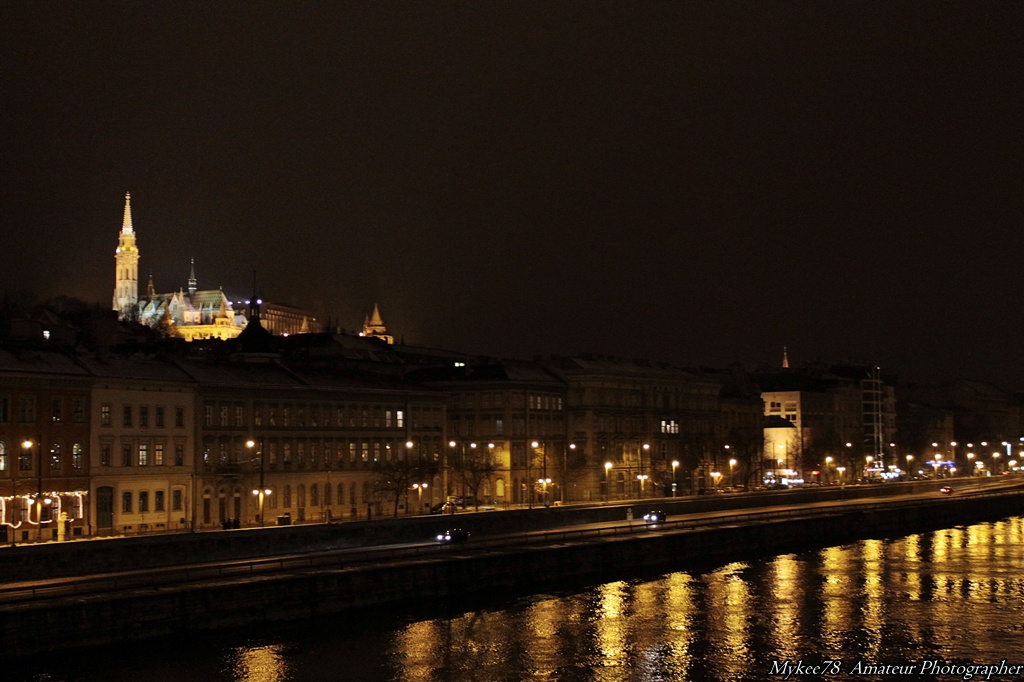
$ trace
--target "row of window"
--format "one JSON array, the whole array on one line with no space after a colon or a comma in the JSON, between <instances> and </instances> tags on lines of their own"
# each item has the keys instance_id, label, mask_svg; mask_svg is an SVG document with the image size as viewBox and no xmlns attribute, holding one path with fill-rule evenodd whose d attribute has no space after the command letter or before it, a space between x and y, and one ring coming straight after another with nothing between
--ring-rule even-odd
<instances>
[{"instance_id":1,"label":"row of window","mask_svg":"<svg viewBox=\"0 0 1024 682\"><path fill-rule=\"evenodd\" d=\"M168 465L180 467L185 465L185 446L182 442L173 444L173 451L168 461L164 443L143 443L123 442L120 446L120 457L118 462L121 467L143 466L163 466ZM100 447L100 467L113 467L113 445L109 443L103 443Z\"/></svg>"},{"instance_id":2,"label":"row of window","mask_svg":"<svg viewBox=\"0 0 1024 682\"><path fill-rule=\"evenodd\" d=\"M65 455L62 444L58 442L52 442L47 452L46 448L40 455L34 444L30 448L19 447L17 457L17 467L19 471L33 471L37 461L43 462L43 467L55 472L63 472ZM74 470L82 470L84 466L84 444L75 442L72 446L71 453L71 465ZM14 463L6 441L0 440L0 472L9 470Z\"/></svg>"},{"instance_id":3,"label":"row of window","mask_svg":"<svg viewBox=\"0 0 1024 682\"><path fill-rule=\"evenodd\" d=\"M246 461L254 463L263 462L270 468L298 466L298 468L339 467L349 464L397 460L412 457L439 460L440 442L414 444L411 449L406 442L394 440L358 440L318 441L269 439L256 444L251 454L240 439L215 441L209 440L205 443L203 454L203 464L211 467L214 463L225 465Z\"/></svg>"},{"instance_id":4,"label":"row of window","mask_svg":"<svg viewBox=\"0 0 1024 682\"><path fill-rule=\"evenodd\" d=\"M131 405L122 405L122 427L133 427L136 423L135 418L137 414L137 423L139 427L147 428L151 426L158 428L166 428L166 408L162 405L153 406L152 414L148 405L135 406ZM100 411L100 426L112 426L112 404L102 404ZM185 428L185 409L181 407L174 407L174 428Z\"/></svg>"},{"instance_id":5,"label":"row of window","mask_svg":"<svg viewBox=\"0 0 1024 682\"><path fill-rule=\"evenodd\" d=\"M18 423L35 423L37 416L37 401L35 395L23 395L18 397ZM49 419L54 423L63 423L67 418L65 406L69 399L58 396L50 398L50 406ZM85 423L85 397L80 397L70 398L71 416L72 423L81 424ZM11 419L11 400L9 396L0 396L0 423L9 423Z\"/></svg>"},{"instance_id":6,"label":"row of window","mask_svg":"<svg viewBox=\"0 0 1024 682\"><path fill-rule=\"evenodd\" d=\"M139 491L122 491L121 496L121 511L126 514L137 513L149 513L151 501L150 491L146 490ZM166 512L166 492L162 490L154 490L152 496L152 512ZM171 511L184 511L184 495L182 489L173 489L171 493Z\"/></svg>"},{"instance_id":7,"label":"row of window","mask_svg":"<svg viewBox=\"0 0 1024 682\"><path fill-rule=\"evenodd\" d=\"M333 406L329 404L297 405L255 403L253 409L253 425L257 427L345 427L406 428L405 410L381 406ZM223 404L205 403L204 408L204 425L208 427L216 426L241 428L246 425L245 406L241 404ZM438 408L414 408L413 428L419 428L419 414L423 414L427 426L441 427L442 423L442 409Z\"/></svg>"}]
</instances>

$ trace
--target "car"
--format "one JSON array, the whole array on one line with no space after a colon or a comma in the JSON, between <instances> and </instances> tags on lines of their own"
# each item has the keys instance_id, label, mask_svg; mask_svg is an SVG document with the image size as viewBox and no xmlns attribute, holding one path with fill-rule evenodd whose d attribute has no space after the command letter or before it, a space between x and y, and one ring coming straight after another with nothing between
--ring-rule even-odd
<instances>
[{"instance_id":1,"label":"car","mask_svg":"<svg viewBox=\"0 0 1024 682\"><path fill-rule=\"evenodd\" d=\"M940 488L939 492L943 494L949 495L953 493L953 491L952 487L948 486L942 486L944 487Z\"/></svg>"},{"instance_id":2,"label":"car","mask_svg":"<svg viewBox=\"0 0 1024 682\"><path fill-rule=\"evenodd\" d=\"M667 521L667 515L665 512L658 510L654 510L644 515L643 519L649 523L661 523Z\"/></svg>"},{"instance_id":3,"label":"car","mask_svg":"<svg viewBox=\"0 0 1024 682\"><path fill-rule=\"evenodd\" d=\"M450 529L436 536L437 541L444 544L469 541L470 533L462 528L457 528L455 529Z\"/></svg>"}]
</instances>

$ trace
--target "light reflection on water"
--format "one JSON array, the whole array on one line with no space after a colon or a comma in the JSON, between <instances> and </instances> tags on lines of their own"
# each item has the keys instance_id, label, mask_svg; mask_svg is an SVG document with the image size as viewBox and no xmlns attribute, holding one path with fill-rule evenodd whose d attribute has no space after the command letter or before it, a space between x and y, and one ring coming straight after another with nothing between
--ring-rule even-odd
<instances>
[{"instance_id":1,"label":"light reflection on water","mask_svg":"<svg viewBox=\"0 0 1024 682\"><path fill-rule=\"evenodd\" d=\"M131 677L156 681L297 682L335 680L407 680L411 682L550 679L593 682L625 680L767 680L772 659L818 661L826 658L873 663L905 663L937 658L963 663L1024 663L1024 541L1024 516L1006 520L888 540L868 540L844 546L729 564L710 570L671 573L652 580L615 581L569 594L546 594L516 599L499 606L445 616L412 620L397 615L328 617L311 626L294 626L180 652L139 654L123 660L79 661L76 669L50 669L26 680L105 680Z\"/></svg>"}]
</instances>

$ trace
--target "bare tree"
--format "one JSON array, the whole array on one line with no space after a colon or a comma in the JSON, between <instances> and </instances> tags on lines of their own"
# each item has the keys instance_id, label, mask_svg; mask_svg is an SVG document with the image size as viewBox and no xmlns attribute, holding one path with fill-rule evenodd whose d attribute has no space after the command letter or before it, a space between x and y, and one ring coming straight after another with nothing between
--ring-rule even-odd
<instances>
[{"instance_id":1,"label":"bare tree","mask_svg":"<svg viewBox=\"0 0 1024 682\"><path fill-rule=\"evenodd\" d=\"M491 480L497 471L497 466L490 448L479 448L462 458L455 472L464 488L469 490L474 500L475 509L479 511L479 492L484 483Z\"/></svg>"},{"instance_id":2,"label":"bare tree","mask_svg":"<svg viewBox=\"0 0 1024 682\"><path fill-rule=\"evenodd\" d=\"M390 499L393 503L393 515L397 517L399 504L403 495L407 495L413 483L425 480L431 480L436 472L436 467L431 461L411 459L403 457L376 463L373 469L376 478L375 487L380 493L383 499Z\"/></svg>"}]
</instances>

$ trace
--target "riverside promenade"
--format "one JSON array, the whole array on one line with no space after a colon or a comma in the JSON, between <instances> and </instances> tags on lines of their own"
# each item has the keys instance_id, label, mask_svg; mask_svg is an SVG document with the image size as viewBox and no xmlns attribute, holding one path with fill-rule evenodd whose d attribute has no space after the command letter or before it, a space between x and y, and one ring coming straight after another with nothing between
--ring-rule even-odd
<instances>
[{"instance_id":1,"label":"riverside promenade","mask_svg":"<svg viewBox=\"0 0 1024 682\"><path fill-rule=\"evenodd\" d=\"M327 613L500 592L525 593L558 585L577 584L680 569L697 562L732 560L746 556L839 544L859 538L911 533L1024 513L1024 488L1011 480L958 485L953 496L938 493L939 484L900 484L637 502L631 505L523 510L301 527L259 529L149 538L128 538L14 548L0 552L0 569L6 577L0 589L0 651L9 656L27 655L57 648L101 645L246 625L303 619ZM454 524L472 531L469 543L442 547L430 540L438 530ZM669 522L651 526L637 519L653 507L669 512Z\"/></svg>"}]
</instances>

